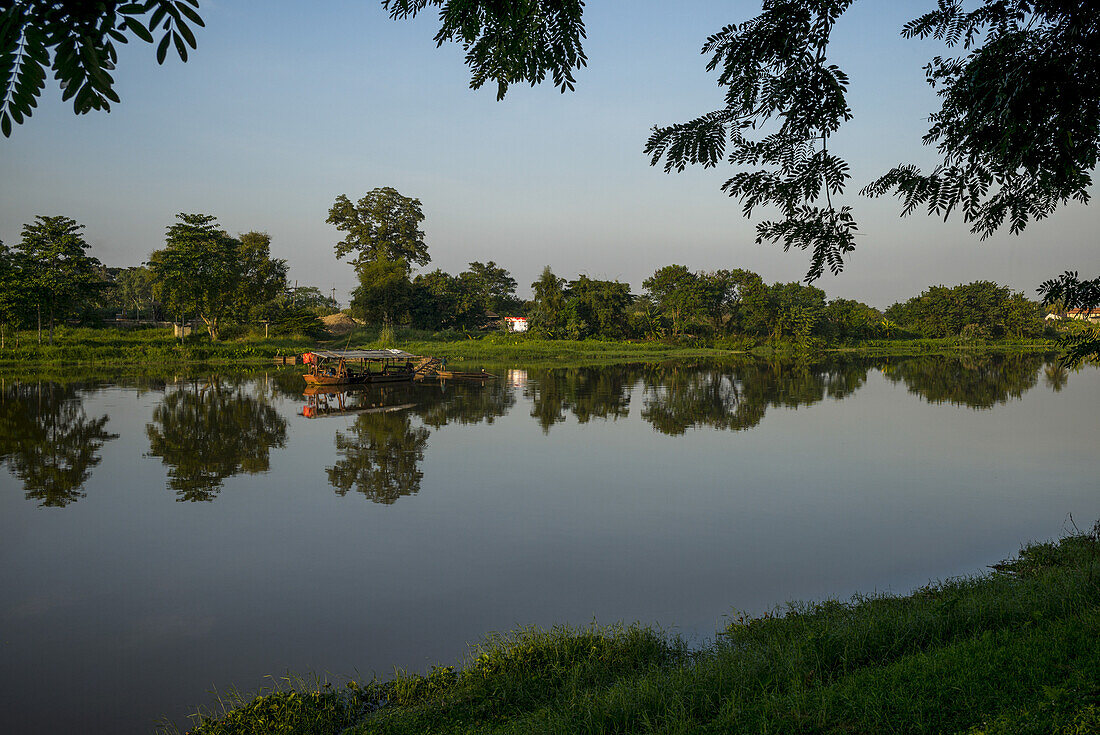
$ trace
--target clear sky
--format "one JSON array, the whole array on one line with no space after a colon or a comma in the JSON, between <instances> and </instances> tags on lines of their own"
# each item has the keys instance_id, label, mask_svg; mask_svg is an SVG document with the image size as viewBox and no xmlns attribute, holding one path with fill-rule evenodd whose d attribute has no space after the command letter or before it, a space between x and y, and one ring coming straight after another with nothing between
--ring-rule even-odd
<instances>
[{"instance_id":1,"label":"clear sky","mask_svg":"<svg viewBox=\"0 0 1100 735\"><path fill-rule=\"evenodd\" d=\"M185 64L174 58L158 68L151 45L130 43L114 75L122 102L109 114L74 115L51 82L33 118L0 143L0 238L10 246L36 214L65 214L84 224L93 253L108 265L137 265L163 245L164 229L178 212L212 213L230 233L261 229L271 234L273 254L289 260L291 279L345 295L355 282L353 268L334 259L337 232L325 222L329 205L342 192L355 200L374 187L391 186L422 201L432 267L459 272L471 260L494 260L517 278L522 296L545 264L569 279L581 273L626 281L639 293L642 280L663 264L681 263L692 269L748 268L770 281L800 280L808 267L808 254L754 243L754 226L719 189L731 167L666 175L641 152L650 128L719 108L723 97L698 50L709 33L759 13L757 0L590 0L586 12L588 67L579 71L577 91L562 95L552 86L516 87L499 103L493 87L471 92L460 47L435 48L436 15L430 11L413 22L391 22L376 0L219 0L202 2L198 49ZM843 275L818 280L825 292L885 307L933 285L992 279L1034 296L1038 283L1069 268L1090 276L1100 270L1100 206L1071 205L1017 237L1002 233L982 243L962 224L919 215L900 220L896 200L863 200L855 192L897 162L935 163L934 153L919 143L937 99L924 82L922 65L942 48L931 42L902 41L897 32L902 23L935 3L860 0L837 27L831 56L852 77L850 103L856 116L830 146L853 165L849 198L861 227L858 245Z\"/></svg>"}]
</instances>

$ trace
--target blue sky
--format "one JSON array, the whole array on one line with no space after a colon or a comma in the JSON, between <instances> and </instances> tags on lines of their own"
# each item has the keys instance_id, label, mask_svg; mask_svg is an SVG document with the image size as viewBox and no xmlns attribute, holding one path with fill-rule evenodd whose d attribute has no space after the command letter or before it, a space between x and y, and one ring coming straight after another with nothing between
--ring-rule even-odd
<instances>
[{"instance_id":1,"label":"blue sky","mask_svg":"<svg viewBox=\"0 0 1100 735\"><path fill-rule=\"evenodd\" d=\"M150 45L130 44L115 73L122 102L110 113L75 117L52 83L33 118L0 144L0 240L17 243L21 226L38 214L66 214L83 223L94 254L108 265L137 265L163 244L164 229L178 211L211 213L231 232L263 229L272 235L274 255L288 259L293 280L345 294L355 283L352 268L334 258L336 231L323 220L337 194L356 199L374 187L389 186L422 200L432 267L458 272L471 260L493 260L512 271L524 294L544 264L570 279L580 273L630 282L636 293L654 269L676 261L696 270L740 267L758 271L767 281L802 279L809 256L754 243L754 223L742 219L739 205L718 190L731 167L666 175L641 152L652 125L677 122L721 106L722 93L698 51L707 35L759 12L758 2L590 0L586 13L588 67L579 71L577 91L563 95L551 86L513 88L501 103L490 88L472 92L459 46L434 47L434 12L410 22L392 22L374 0L308 3L249 0L202 2L203 28L190 61L155 66ZM899 161L929 166L936 158L919 142L937 98L923 81L922 65L942 48L931 42L903 41L897 32L902 23L933 3L861 0L838 25L831 55L850 75L853 119L831 146L852 164L851 202L862 230L845 273L817 282L831 296L857 298L882 308L931 284L993 279L1033 295L1037 283L1068 268L1092 275L1100 268L1096 237L1100 208L1071 205L1017 237L1004 233L981 243L961 221L945 222L919 215L900 220L896 200L866 201L855 194L863 184Z\"/></svg>"}]
</instances>

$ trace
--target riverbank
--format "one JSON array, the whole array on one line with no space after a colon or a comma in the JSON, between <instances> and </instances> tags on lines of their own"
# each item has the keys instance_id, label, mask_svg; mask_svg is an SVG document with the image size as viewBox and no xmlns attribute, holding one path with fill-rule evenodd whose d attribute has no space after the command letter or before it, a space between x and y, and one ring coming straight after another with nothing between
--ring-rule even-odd
<instances>
[{"instance_id":1,"label":"riverbank","mask_svg":"<svg viewBox=\"0 0 1100 735\"><path fill-rule=\"evenodd\" d=\"M748 339L726 340L713 345L659 342L542 340L522 335L494 333L432 333L398 329L391 342L382 342L376 329L360 328L351 333L323 340L295 337L272 337L246 336L214 343L201 336L177 341L165 329L63 328L55 335L55 344L38 344L35 332L22 332L16 341L10 334L0 354L0 368L47 365L104 366L180 365L197 363L247 365L270 364L276 355L292 355L319 348L393 347L457 361L532 363L597 363L711 357L747 354L760 357L787 356L840 352L878 356L1054 351L1057 344L1051 340L955 340L951 339L877 340L854 345L834 346L819 344L772 343Z\"/></svg>"},{"instance_id":2,"label":"riverbank","mask_svg":"<svg viewBox=\"0 0 1100 735\"><path fill-rule=\"evenodd\" d=\"M246 735L254 733L597 733L878 733L963 733L977 735L1100 733L1100 523L1091 532L1024 547L1015 559L995 566L989 575L929 585L905 597L873 596L793 607L757 618L736 618L705 647L693 650L674 635L642 626L524 631L489 639L473 650L462 668L440 667L425 675L400 674L386 682L299 685L254 697L225 698L219 712L198 717L194 735Z\"/></svg>"}]
</instances>

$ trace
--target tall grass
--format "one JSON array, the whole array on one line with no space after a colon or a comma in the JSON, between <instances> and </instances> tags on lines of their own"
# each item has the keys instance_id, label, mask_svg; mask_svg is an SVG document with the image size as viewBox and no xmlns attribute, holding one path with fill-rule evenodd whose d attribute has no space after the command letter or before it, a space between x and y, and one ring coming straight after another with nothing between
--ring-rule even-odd
<instances>
[{"instance_id":1,"label":"tall grass","mask_svg":"<svg viewBox=\"0 0 1100 735\"><path fill-rule=\"evenodd\" d=\"M492 636L473 650L462 668L439 667L424 675L399 672L387 681L266 693L255 699L242 698L235 709L203 717L193 732L208 735L267 733L840 733L964 733L971 735L1100 732L1100 523L1091 532L1074 534L1056 543L1032 544L985 576L931 584L905 597L874 596L791 606L760 617L737 616L706 646L690 651L679 638L641 626L520 631L506 636Z\"/></svg>"}]
</instances>

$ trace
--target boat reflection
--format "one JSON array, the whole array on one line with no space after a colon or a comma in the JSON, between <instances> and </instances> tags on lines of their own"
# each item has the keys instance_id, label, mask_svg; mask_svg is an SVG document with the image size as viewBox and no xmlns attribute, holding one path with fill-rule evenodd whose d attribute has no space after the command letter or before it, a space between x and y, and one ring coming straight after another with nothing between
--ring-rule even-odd
<instances>
[{"instance_id":1,"label":"boat reflection","mask_svg":"<svg viewBox=\"0 0 1100 735\"><path fill-rule=\"evenodd\" d=\"M335 416L371 413L385 413L406 410L415 406L414 402L396 403L386 400L393 397L394 391L388 391L389 397L386 389L358 389L348 386L338 388L310 386L303 391L306 402L299 414L310 419Z\"/></svg>"}]
</instances>

